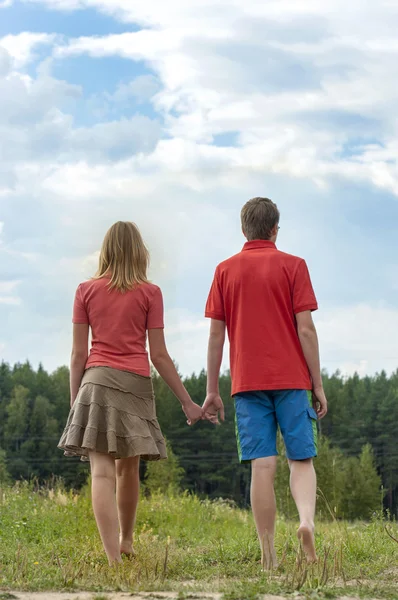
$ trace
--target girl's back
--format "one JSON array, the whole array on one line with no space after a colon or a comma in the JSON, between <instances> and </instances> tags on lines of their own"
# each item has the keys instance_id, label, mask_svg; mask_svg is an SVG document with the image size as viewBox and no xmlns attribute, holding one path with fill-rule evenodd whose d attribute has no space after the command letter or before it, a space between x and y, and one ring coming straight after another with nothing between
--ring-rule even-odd
<instances>
[{"instance_id":1,"label":"girl's back","mask_svg":"<svg viewBox=\"0 0 398 600\"><path fill-rule=\"evenodd\" d=\"M163 328L163 301L160 287L150 283L142 283L137 285L132 289L122 292L115 288L111 289L109 285L110 277L103 277L80 284L76 292L73 315L73 324L89 324L92 332L92 345L86 368L100 366L105 366L146 376L150 376L150 369L148 355L146 348L147 329Z\"/></svg>"},{"instance_id":2,"label":"girl's back","mask_svg":"<svg viewBox=\"0 0 398 600\"><path fill-rule=\"evenodd\" d=\"M73 341L70 372L71 408L65 428L58 445L69 456L78 456L91 462L93 507L99 531L110 563L121 561L121 554L133 555L132 538L139 492L139 460L162 460L167 457L166 446L156 415L156 408L146 344L147 334L151 359L156 370L180 401L189 425L203 418L202 409L192 401L180 378L166 347L163 330L163 303L160 289L147 281L149 255L138 229L132 222L117 222L107 231L100 254L98 270L93 279L81 284L76 291L73 315ZM92 347L88 354L89 329L92 333Z\"/></svg>"}]
</instances>

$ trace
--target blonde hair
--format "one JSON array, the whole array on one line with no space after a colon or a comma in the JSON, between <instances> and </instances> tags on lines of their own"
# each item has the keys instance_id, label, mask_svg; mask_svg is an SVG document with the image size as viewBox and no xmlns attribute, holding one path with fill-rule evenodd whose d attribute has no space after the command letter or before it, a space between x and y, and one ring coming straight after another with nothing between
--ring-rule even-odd
<instances>
[{"instance_id":1,"label":"blonde hair","mask_svg":"<svg viewBox=\"0 0 398 600\"><path fill-rule=\"evenodd\" d=\"M118 221L106 233L102 246L99 259L99 267L93 279L99 279L108 276L110 277L109 289L118 289L122 293L132 289L137 285L148 282L147 275L147 271L149 263L149 253L146 247L138 227L132 222L126 222Z\"/></svg>"},{"instance_id":2,"label":"blonde hair","mask_svg":"<svg viewBox=\"0 0 398 600\"><path fill-rule=\"evenodd\" d=\"M243 232L249 241L257 239L269 240L272 235L272 231L279 222L280 214L276 204L268 198L256 197L247 202L242 209L241 214L241 220Z\"/></svg>"}]
</instances>

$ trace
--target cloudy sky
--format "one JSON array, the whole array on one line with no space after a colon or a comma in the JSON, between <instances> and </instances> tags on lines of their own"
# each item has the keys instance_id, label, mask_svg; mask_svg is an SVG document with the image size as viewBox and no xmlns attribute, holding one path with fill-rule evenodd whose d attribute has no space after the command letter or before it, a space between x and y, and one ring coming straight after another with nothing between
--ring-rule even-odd
<instances>
[{"instance_id":1,"label":"cloudy sky","mask_svg":"<svg viewBox=\"0 0 398 600\"><path fill-rule=\"evenodd\" d=\"M99 247L106 229L116 220L133 220L140 226L152 253L151 278L164 289L168 345L183 374L204 368L208 325L202 315L215 264L242 248L238 213L243 203L255 194L271 197L281 209L279 248L306 258L321 308L316 315L323 366L331 371L370 373L398 367L398 117L398 41L398 4L393 0L343 0L188 0L0 0L0 357L11 363L28 359L51 370L69 361L72 306L75 286L94 272Z\"/></svg>"}]
</instances>

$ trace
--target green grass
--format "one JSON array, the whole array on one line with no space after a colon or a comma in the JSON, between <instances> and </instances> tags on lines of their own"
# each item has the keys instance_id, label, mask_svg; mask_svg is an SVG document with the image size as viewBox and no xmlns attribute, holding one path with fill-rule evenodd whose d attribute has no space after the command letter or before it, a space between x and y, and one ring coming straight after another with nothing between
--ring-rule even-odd
<instances>
[{"instance_id":1,"label":"green grass","mask_svg":"<svg viewBox=\"0 0 398 600\"><path fill-rule=\"evenodd\" d=\"M222 501L200 501L196 496L184 495L170 497L159 495L141 499L135 538L136 560L127 560L118 568L108 567L96 528L87 492L79 496L61 490L44 489L36 492L27 483L0 491L0 587L3 591L86 590L95 593L114 591L142 591L177 590L183 599L198 591L223 592L226 600L254 600L261 593L289 594L300 591L300 596L310 599L333 598L343 594L392 599L398 597L398 544L387 535L384 521L379 517L368 523L352 523L344 522L318 523L316 538L320 564L308 569L300 558L294 523L278 519L276 542L280 568L271 574L262 573L259 563L260 554L251 514ZM391 523L388 529L398 538L397 523Z\"/></svg>"}]
</instances>

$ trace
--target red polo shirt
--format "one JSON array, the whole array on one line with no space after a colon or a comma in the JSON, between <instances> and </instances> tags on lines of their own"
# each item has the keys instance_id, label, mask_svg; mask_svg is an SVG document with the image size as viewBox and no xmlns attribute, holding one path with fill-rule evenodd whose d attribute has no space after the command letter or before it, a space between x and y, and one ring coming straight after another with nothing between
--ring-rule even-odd
<instances>
[{"instance_id":1,"label":"red polo shirt","mask_svg":"<svg viewBox=\"0 0 398 600\"><path fill-rule=\"evenodd\" d=\"M206 306L206 317L225 321L230 342L230 363L232 383L232 395L245 391L291 389L312 389L311 380L297 332L295 314L308 310L312 311L318 309L307 266L303 259L278 251L274 243L270 241L256 240L246 243L242 251L220 264L217 268Z\"/></svg>"}]
</instances>

